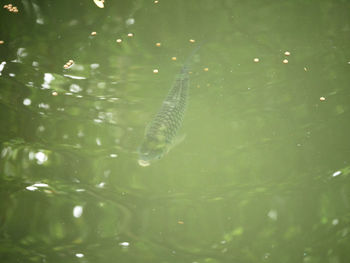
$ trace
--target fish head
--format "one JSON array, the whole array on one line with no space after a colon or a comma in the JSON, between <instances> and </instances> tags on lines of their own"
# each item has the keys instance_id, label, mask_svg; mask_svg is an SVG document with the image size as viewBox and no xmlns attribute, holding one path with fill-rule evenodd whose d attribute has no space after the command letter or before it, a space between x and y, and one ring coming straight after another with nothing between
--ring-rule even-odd
<instances>
[{"instance_id":1,"label":"fish head","mask_svg":"<svg viewBox=\"0 0 350 263\"><path fill-rule=\"evenodd\" d=\"M162 158L167 151L167 144L162 140L158 138L154 137L146 137L139 149L139 157L138 162L140 166L148 166L153 162Z\"/></svg>"}]
</instances>

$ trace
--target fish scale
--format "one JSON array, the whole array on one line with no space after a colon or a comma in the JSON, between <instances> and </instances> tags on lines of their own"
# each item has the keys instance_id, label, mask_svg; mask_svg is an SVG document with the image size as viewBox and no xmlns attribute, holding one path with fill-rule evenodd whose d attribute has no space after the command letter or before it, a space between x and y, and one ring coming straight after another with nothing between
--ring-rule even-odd
<instances>
[{"instance_id":1,"label":"fish scale","mask_svg":"<svg viewBox=\"0 0 350 263\"><path fill-rule=\"evenodd\" d=\"M181 127L185 112L188 98L189 80L189 62L193 55L199 49L199 45L187 60L180 72L175 78L175 80L165 99L162 104L161 108L146 129L144 139L139 149L139 159L138 161L141 166L146 166L150 165L150 162L159 159L168 152L180 127Z\"/></svg>"},{"instance_id":2,"label":"fish scale","mask_svg":"<svg viewBox=\"0 0 350 263\"><path fill-rule=\"evenodd\" d=\"M175 80L175 82L170 91L168 95L164 101L161 108L150 125L149 129L146 134L146 137L151 137L158 136L165 137L167 143L171 143L182 123L187 103L189 83L189 79L186 72L186 74L180 74Z\"/></svg>"}]
</instances>

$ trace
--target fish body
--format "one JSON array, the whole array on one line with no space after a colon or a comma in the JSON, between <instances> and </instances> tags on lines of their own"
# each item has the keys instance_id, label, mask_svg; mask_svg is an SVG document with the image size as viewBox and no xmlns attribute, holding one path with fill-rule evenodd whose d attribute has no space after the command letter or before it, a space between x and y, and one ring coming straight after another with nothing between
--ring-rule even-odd
<instances>
[{"instance_id":1,"label":"fish body","mask_svg":"<svg viewBox=\"0 0 350 263\"><path fill-rule=\"evenodd\" d=\"M189 69L187 63L183 67L181 71L176 77L174 82L159 111L146 129L144 139L139 149L139 158L138 163L142 166L148 166L151 162L161 158L169 151L171 146L174 144L174 140L178 131L182 124L186 108L188 98L189 82Z\"/></svg>"}]
</instances>

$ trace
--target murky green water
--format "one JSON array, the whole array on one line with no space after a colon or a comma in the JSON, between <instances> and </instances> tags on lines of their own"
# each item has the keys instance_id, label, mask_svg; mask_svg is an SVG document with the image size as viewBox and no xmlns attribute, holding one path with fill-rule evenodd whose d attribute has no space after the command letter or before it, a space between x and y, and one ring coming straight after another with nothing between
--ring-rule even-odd
<instances>
[{"instance_id":1,"label":"murky green water","mask_svg":"<svg viewBox=\"0 0 350 263\"><path fill-rule=\"evenodd\" d=\"M257 1L193 1L106 1L104 8L98 8L93 1L53 1L24 0L11 3L19 8L18 14L5 9L0 10L0 71L0 262L148 262L152 263L253 262L318 262L341 263L350 262L350 90L350 18L348 1ZM188 104L182 126L177 136L184 139L172 147L167 154L147 167L138 165L138 151L147 127L157 112L187 58L201 42L201 47L192 59ZM71 67L63 69L68 60L75 61Z\"/></svg>"}]
</instances>

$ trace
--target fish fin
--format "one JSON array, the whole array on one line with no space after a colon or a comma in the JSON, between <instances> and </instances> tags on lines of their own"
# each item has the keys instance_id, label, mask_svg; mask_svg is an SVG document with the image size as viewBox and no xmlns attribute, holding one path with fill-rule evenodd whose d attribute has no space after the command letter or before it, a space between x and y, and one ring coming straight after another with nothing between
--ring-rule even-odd
<instances>
[{"instance_id":1,"label":"fish fin","mask_svg":"<svg viewBox=\"0 0 350 263\"><path fill-rule=\"evenodd\" d=\"M170 146L168 148L167 152L168 152L173 148L182 142L186 138L186 134L182 134L182 135L175 137L175 138L172 142Z\"/></svg>"}]
</instances>

